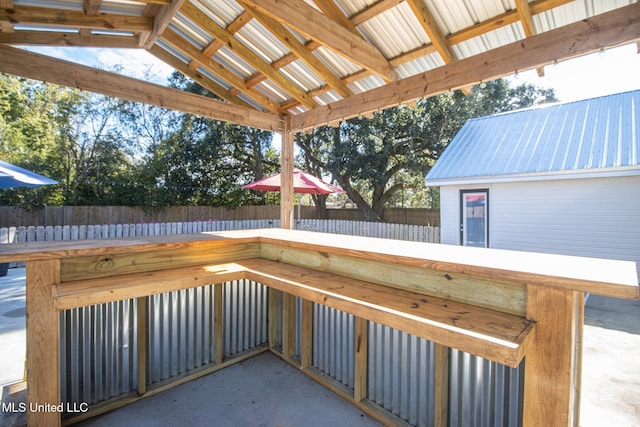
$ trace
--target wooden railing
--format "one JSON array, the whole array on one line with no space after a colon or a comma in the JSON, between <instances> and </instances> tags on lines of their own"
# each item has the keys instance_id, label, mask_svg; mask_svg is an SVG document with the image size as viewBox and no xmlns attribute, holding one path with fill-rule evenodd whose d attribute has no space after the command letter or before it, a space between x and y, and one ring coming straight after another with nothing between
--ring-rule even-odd
<instances>
[{"instance_id":1,"label":"wooden railing","mask_svg":"<svg viewBox=\"0 0 640 427\"><path fill-rule=\"evenodd\" d=\"M60 403L59 310L126 299L142 299L158 293L247 278L269 286L269 349L381 421L392 425L398 419L367 400L366 385L368 380L367 323L376 322L430 340L436 344L436 372L447 372L449 346L511 367L525 361L523 425L570 425L578 423L579 381L584 292L624 298L638 298L638 281L635 263L388 240L274 229L128 239L12 245L0 249L0 262L27 260L27 372L29 401L54 405ZM353 390L336 387L310 368L310 350L313 340L312 304L325 305L355 315L355 379ZM434 425L447 425L447 377L436 378ZM61 425L59 412L29 411L29 426ZM300 341L296 342L297 309L294 298L302 299ZM300 346L300 357L294 357L294 347Z\"/></svg>"}]
</instances>

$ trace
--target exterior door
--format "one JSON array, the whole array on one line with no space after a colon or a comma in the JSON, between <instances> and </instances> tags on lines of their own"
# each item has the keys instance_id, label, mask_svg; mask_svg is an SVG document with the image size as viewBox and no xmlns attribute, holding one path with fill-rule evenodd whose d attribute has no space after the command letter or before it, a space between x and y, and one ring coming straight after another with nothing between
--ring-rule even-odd
<instances>
[{"instance_id":1,"label":"exterior door","mask_svg":"<svg viewBox=\"0 0 640 427\"><path fill-rule=\"evenodd\" d=\"M477 247L488 247L488 189L480 190L465 190L461 191L461 198L460 229L461 237L460 239L461 245Z\"/></svg>"}]
</instances>

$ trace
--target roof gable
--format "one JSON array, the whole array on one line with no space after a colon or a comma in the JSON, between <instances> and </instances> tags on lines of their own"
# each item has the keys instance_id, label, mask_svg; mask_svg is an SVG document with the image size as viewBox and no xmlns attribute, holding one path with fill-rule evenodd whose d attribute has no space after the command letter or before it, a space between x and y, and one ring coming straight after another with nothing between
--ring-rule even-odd
<instances>
[{"instance_id":1,"label":"roof gable","mask_svg":"<svg viewBox=\"0 0 640 427\"><path fill-rule=\"evenodd\" d=\"M542 176L557 177L563 175L574 176L585 173L640 170L640 91L633 91L579 101L539 107L468 120L451 142L426 178L428 186L478 181L484 178L501 179L538 179Z\"/></svg>"}]
</instances>

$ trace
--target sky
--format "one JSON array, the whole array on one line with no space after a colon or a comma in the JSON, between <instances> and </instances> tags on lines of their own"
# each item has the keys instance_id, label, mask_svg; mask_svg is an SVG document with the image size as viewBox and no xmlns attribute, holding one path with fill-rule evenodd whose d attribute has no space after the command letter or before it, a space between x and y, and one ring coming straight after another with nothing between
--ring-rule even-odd
<instances>
[{"instance_id":1,"label":"sky","mask_svg":"<svg viewBox=\"0 0 640 427\"><path fill-rule=\"evenodd\" d=\"M602 96L627 91L640 89L640 56L637 45L634 43L620 47L546 66L544 77L539 77L534 69L507 78L514 84L531 83L541 87L555 89L556 96L562 103ZM53 56L104 69L110 69L117 65L121 65L126 69L129 76L139 78L150 77L154 83L165 85L173 69L144 50L134 49L116 50L88 48L48 48L40 52ZM274 134L274 147L279 149L281 141L280 134Z\"/></svg>"},{"instance_id":2,"label":"sky","mask_svg":"<svg viewBox=\"0 0 640 427\"><path fill-rule=\"evenodd\" d=\"M547 88L554 88L558 99L562 102L566 102L595 97L632 90L640 89L640 55L637 51L638 47L635 43L551 65L545 67L545 77L538 77L536 70L524 72L507 78L515 85L526 82ZM121 64L129 76L139 78L149 76L154 83L166 85L168 76L174 71L171 67L163 63L144 50L138 49L122 49L70 48L59 47L55 48L30 48L30 50L87 65L108 70Z\"/></svg>"}]
</instances>

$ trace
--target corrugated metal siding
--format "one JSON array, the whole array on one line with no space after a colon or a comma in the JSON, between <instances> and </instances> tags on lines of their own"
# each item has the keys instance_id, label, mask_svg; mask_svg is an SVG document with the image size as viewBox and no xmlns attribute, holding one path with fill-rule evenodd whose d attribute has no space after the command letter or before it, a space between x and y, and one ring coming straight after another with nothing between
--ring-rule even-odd
<instances>
[{"instance_id":1,"label":"corrugated metal siding","mask_svg":"<svg viewBox=\"0 0 640 427\"><path fill-rule=\"evenodd\" d=\"M640 166L640 90L586 100L501 114L468 121L456 136L427 176L427 182L432 185L445 185L461 178L524 174L535 174L609 168L619 168Z\"/></svg>"},{"instance_id":2,"label":"corrugated metal siding","mask_svg":"<svg viewBox=\"0 0 640 427\"><path fill-rule=\"evenodd\" d=\"M61 349L60 355L61 369L61 401L66 402L86 402L90 405L137 389L137 365L136 312L134 299L85 307L61 312L60 317L61 333L60 337Z\"/></svg>"},{"instance_id":3,"label":"corrugated metal siding","mask_svg":"<svg viewBox=\"0 0 640 427\"><path fill-rule=\"evenodd\" d=\"M352 389L354 385L354 364L355 322L353 316L344 312L314 303L313 348L313 366L317 368L322 372Z\"/></svg>"},{"instance_id":4,"label":"corrugated metal siding","mask_svg":"<svg viewBox=\"0 0 640 427\"><path fill-rule=\"evenodd\" d=\"M137 390L137 311L135 299L68 310L61 313L61 401L96 403ZM214 285L200 287L150 296L148 302L147 383L152 384L215 362ZM247 280L223 283L223 323L224 343L223 356L228 357L259 346L267 342L266 286Z\"/></svg>"},{"instance_id":5,"label":"corrugated metal siding","mask_svg":"<svg viewBox=\"0 0 640 427\"><path fill-rule=\"evenodd\" d=\"M433 425L434 415L434 384L435 372L434 353L435 345L431 342L424 340L403 332L370 321L369 332L368 399L374 402L415 426L428 426Z\"/></svg>"},{"instance_id":6,"label":"corrugated metal siding","mask_svg":"<svg viewBox=\"0 0 640 427\"><path fill-rule=\"evenodd\" d=\"M451 348L450 371L450 378L449 427L483 427L522 426L522 402L524 378L524 363L517 368L510 368Z\"/></svg>"},{"instance_id":7,"label":"corrugated metal siding","mask_svg":"<svg viewBox=\"0 0 640 427\"><path fill-rule=\"evenodd\" d=\"M267 342L268 338L267 331L267 286L248 280L237 280L239 281L228 282L223 285L223 297L225 305L224 314L224 356L227 357L259 346Z\"/></svg>"}]
</instances>

